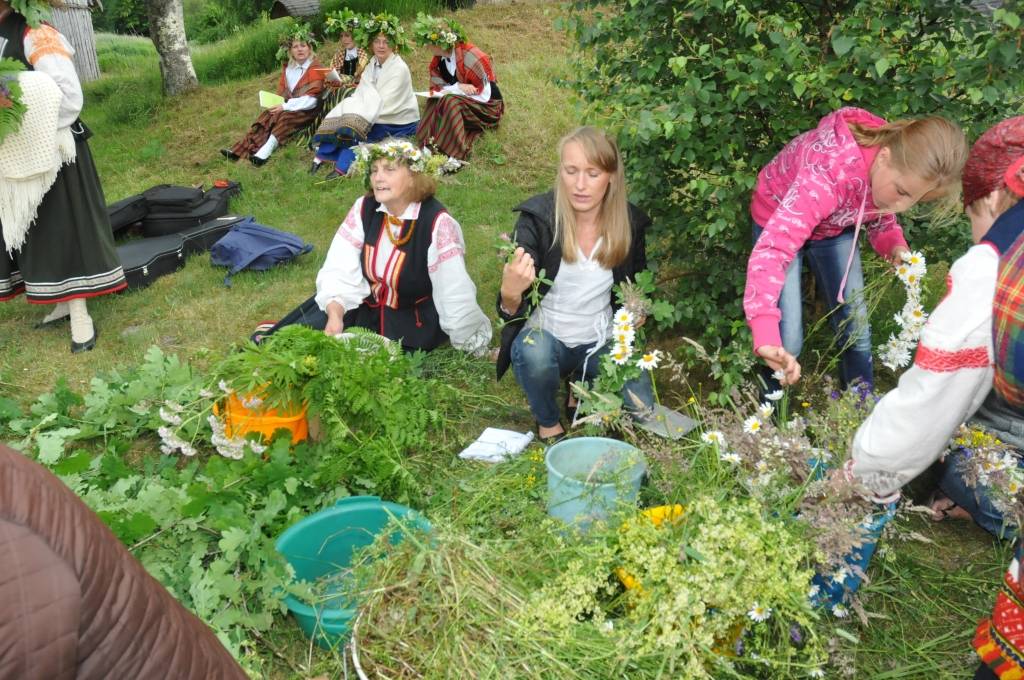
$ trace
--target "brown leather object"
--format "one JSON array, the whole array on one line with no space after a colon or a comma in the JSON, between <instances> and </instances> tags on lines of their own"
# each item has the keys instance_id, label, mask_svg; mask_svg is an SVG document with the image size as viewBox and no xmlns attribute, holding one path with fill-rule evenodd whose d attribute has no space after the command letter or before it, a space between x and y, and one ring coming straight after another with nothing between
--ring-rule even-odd
<instances>
[{"instance_id":1,"label":"brown leather object","mask_svg":"<svg viewBox=\"0 0 1024 680\"><path fill-rule=\"evenodd\" d=\"M175 600L141 565L88 507L52 473L12 449L0 444L0 680L44 679L48 680L217 679L245 679L246 675L208 627Z\"/></svg>"}]
</instances>

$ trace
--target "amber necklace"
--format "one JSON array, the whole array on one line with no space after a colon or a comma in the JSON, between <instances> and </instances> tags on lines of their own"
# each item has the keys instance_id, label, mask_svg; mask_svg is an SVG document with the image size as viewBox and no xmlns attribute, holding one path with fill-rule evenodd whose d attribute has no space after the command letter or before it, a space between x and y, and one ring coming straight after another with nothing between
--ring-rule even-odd
<instances>
[{"instance_id":1,"label":"amber necklace","mask_svg":"<svg viewBox=\"0 0 1024 680\"><path fill-rule=\"evenodd\" d=\"M416 219L412 220L405 235L396 239L390 226L400 227L405 223L401 219L394 217L390 214L386 214L386 219L387 223L386 230L390 241L396 248L403 246L411 240L416 226Z\"/></svg>"}]
</instances>

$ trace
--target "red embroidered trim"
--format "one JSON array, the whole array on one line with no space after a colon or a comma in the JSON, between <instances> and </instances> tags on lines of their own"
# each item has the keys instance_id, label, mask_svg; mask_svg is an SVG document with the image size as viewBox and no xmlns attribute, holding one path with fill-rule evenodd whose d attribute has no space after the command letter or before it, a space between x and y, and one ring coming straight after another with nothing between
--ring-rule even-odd
<instances>
[{"instance_id":1,"label":"red embroidered trim","mask_svg":"<svg viewBox=\"0 0 1024 680\"><path fill-rule=\"evenodd\" d=\"M941 350L921 345L918 349L914 364L921 368L933 372L954 372L962 369L977 368L987 368L992 365L987 348L983 347L977 347L954 351Z\"/></svg>"}]
</instances>

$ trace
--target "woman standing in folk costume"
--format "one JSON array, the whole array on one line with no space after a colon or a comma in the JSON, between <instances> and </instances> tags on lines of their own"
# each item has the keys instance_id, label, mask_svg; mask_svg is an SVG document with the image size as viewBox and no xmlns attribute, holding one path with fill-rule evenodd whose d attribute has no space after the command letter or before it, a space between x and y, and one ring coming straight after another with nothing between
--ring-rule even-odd
<instances>
[{"instance_id":1,"label":"woman standing in folk costume","mask_svg":"<svg viewBox=\"0 0 1024 680\"><path fill-rule=\"evenodd\" d=\"M56 305L40 325L71 319L71 352L91 351L96 341L96 329L86 307L87 298L123 290L127 284L115 248L103 194L87 141L91 133L78 118L83 104L82 89L71 58L74 49L57 30L41 21L47 16L50 3L39 0L27 0L19 5L25 13L15 12L9 0L0 0L0 58L14 61L29 70L16 77L22 93L11 91L15 82L0 75L0 107L27 107L17 130L6 129L0 148L0 298L6 301L24 292L29 303Z\"/></svg>"},{"instance_id":2,"label":"woman standing in folk costume","mask_svg":"<svg viewBox=\"0 0 1024 680\"><path fill-rule=\"evenodd\" d=\"M446 342L461 350L482 354L491 340L491 323L477 303L475 286L465 267L465 244L459 224L435 197L436 176L444 172L447 159L418 148L410 141L391 139L379 144L359 145L352 173L365 174L368 193L357 199L338 229L324 263L316 278L316 294L275 325L267 334L291 324L302 324L336 336L349 327L367 328L387 338L399 341L405 350L431 350Z\"/></svg>"},{"instance_id":3,"label":"woman standing in folk costume","mask_svg":"<svg viewBox=\"0 0 1024 680\"><path fill-rule=\"evenodd\" d=\"M365 18L362 31L364 40L370 45L373 55L355 91L327 114L314 139L318 146L311 173L315 173L324 162L334 162L335 177L346 174L355 158L352 148L361 141L374 142L391 137L409 137L414 135L419 121L419 109L412 87L411 72L399 53L407 47L404 32L394 15L384 13Z\"/></svg>"},{"instance_id":4,"label":"woman standing in folk costume","mask_svg":"<svg viewBox=\"0 0 1024 680\"><path fill-rule=\"evenodd\" d=\"M222 149L221 153L230 160L235 161L247 156L256 167L264 165L278 145L313 122L321 107L320 95L324 86L323 68L312 53L318 42L306 24L300 24L283 37L278 57L288 60L282 70L276 93L285 98L285 103L263 110L244 138L229 149Z\"/></svg>"},{"instance_id":5,"label":"woman standing in folk costume","mask_svg":"<svg viewBox=\"0 0 1024 680\"><path fill-rule=\"evenodd\" d=\"M420 44L428 45L434 56L430 64L430 87L431 97L427 100L423 117L417 132L417 141L458 160L467 160L475 139L486 129L496 128L504 112L504 103L489 56L467 40L461 27L452 20L444 20L421 14L414 25L414 34Z\"/></svg>"}]
</instances>

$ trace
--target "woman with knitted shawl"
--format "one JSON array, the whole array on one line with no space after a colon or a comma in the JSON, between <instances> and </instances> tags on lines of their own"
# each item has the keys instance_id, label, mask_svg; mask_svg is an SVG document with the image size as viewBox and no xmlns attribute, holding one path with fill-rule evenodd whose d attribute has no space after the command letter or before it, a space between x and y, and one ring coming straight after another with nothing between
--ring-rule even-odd
<instances>
[{"instance_id":1,"label":"woman with knitted shawl","mask_svg":"<svg viewBox=\"0 0 1024 680\"><path fill-rule=\"evenodd\" d=\"M504 112L504 103L489 55L467 41L464 32L456 22L419 14L413 30L418 42L429 47L434 56L430 64L430 98L426 101L424 113L417 131L417 140L421 143L456 159L465 160L469 157L473 143L484 130L496 128Z\"/></svg>"},{"instance_id":2,"label":"woman with knitted shawl","mask_svg":"<svg viewBox=\"0 0 1024 680\"><path fill-rule=\"evenodd\" d=\"M79 119L84 96L72 61L73 48L57 30L43 21L51 4L42 0L0 0L0 58L18 61L29 71L18 76L27 109L18 130L4 137L0 153L0 301L9 300L24 292L29 303L56 305L39 326L70 320L72 353L90 350L95 346L97 331L85 305L87 298L123 290L127 284L116 251L102 190L86 139L92 134Z\"/></svg>"}]
</instances>

